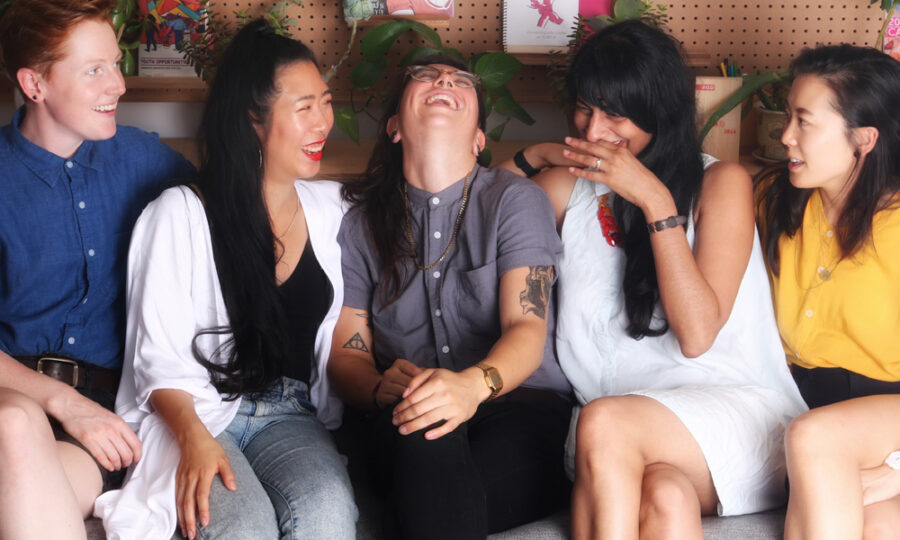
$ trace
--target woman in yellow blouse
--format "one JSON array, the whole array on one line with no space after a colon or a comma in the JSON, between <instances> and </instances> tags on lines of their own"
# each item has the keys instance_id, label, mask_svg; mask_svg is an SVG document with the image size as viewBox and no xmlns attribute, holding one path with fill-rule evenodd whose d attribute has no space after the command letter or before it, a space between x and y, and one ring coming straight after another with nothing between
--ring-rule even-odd
<instances>
[{"instance_id":1,"label":"woman in yellow blouse","mask_svg":"<svg viewBox=\"0 0 900 540\"><path fill-rule=\"evenodd\" d=\"M900 527L900 469L900 435L900 63L875 50L839 44L805 51L793 62L794 83L789 97L788 120L782 139L790 159L786 167L762 177L760 209L765 218L765 240L779 330L801 394L813 410L795 419L785 438L791 492L785 528L785 539L897 538Z\"/></svg>"}]
</instances>

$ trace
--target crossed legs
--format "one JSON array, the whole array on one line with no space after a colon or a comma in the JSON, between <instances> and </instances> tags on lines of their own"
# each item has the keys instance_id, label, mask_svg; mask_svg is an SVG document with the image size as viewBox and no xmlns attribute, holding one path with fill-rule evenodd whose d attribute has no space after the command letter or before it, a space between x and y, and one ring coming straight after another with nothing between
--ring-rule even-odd
<instances>
[{"instance_id":1,"label":"crossed legs","mask_svg":"<svg viewBox=\"0 0 900 540\"><path fill-rule=\"evenodd\" d=\"M95 498L101 494L102 480L100 472L94 460L86 451L69 443L56 441L47 416L38 404L23 394L10 389L0 388L0 539L35 538L86 538L83 519L90 514Z\"/></svg>"},{"instance_id":2,"label":"crossed legs","mask_svg":"<svg viewBox=\"0 0 900 540\"><path fill-rule=\"evenodd\" d=\"M647 539L703 538L700 514L714 514L718 500L708 468L700 447L677 416L656 400L642 396L618 396L599 399L591 402L582 409L577 428L576 468L572 504L572 530L574 538Z\"/></svg>"},{"instance_id":3,"label":"crossed legs","mask_svg":"<svg viewBox=\"0 0 900 540\"><path fill-rule=\"evenodd\" d=\"M887 455L900 448L900 421L897 416L900 405L900 395L879 395L854 399L811 410L797 418L790 426L786 435L786 456L791 489L785 528L785 540L807 539L828 540L900 538L900 471L894 471L882 464ZM876 490L883 494L873 497L881 502L863 505L872 499Z\"/></svg>"}]
</instances>

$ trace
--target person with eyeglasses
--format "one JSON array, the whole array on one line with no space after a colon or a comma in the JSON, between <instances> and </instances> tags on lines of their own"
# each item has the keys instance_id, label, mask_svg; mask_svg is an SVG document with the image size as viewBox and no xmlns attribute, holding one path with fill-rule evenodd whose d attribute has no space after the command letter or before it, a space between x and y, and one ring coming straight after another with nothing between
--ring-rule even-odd
<instances>
[{"instance_id":1,"label":"person with eyeglasses","mask_svg":"<svg viewBox=\"0 0 900 540\"><path fill-rule=\"evenodd\" d=\"M385 534L392 538L476 539L538 519L560 509L567 502L569 487L562 466L571 390L556 361L551 339L555 311L550 299L560 250L551 203L538 186L506 170L481 167L475 162L484 145L485 110L480 81L459 62L442 56L420 59L397 78L379 125L379 135L364 177L344 187L344 196L355 205L345 216L338 237L342 250L345 301L335 329L328 370L332 383L345 402L369 413L374 469L378 485L389 494Z\"/></svg>"}]
</instances>

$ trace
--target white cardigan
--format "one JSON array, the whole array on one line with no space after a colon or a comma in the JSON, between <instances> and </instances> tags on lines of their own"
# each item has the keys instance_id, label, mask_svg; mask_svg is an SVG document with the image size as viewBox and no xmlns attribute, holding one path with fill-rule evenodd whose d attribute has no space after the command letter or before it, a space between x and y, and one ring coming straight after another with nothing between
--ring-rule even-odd
<instances>
[{"instance_id":1,"label":"white cardigan","mask_svg":"<svg viewBox=\"0 0 900 540\"><path fill-rule=\"evenodd\" d=\"M129 469L124 488L104 493L95 502L94 515L102 519L109 539L171 538L177 524L175 501L175 472L180 459L180 449L165 423L154 411L148 399L152 391L162 388L183 390L193 396L197 414L213 436L221 434L235 416L241 399L226 402L211 383L208 371L196 361L192 351L193 338L199 330L229 325L215 266L208 223L202 203L188 187L168 188L143 211L134 228L129 253L127 284L127 336L122 378L116 401L116 412L135 430L143 446L143 458ZM336 237L345 208L341 200L339 183L297 180L295 186L306 217L311 243L317 258L334 291L332 303L318 331L315 343L316 365L312 366L310 395L319 419L331 430L339 425L343 406L329 388L325 367L330 353L332 335L343 301L340 250ZM206 334L196 340L206 358L228 339L229 335Z\"/></svg>"}]
</instances>

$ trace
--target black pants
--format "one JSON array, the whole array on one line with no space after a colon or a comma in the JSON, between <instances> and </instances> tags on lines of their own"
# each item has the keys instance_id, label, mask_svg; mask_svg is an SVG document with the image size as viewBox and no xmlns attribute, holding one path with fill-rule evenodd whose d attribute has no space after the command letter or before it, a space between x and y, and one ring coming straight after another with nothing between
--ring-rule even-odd
<instances>
[{"instance_id":1,"label":"black pants","mask_svg":"<svg viewBox=\"0 0 900 540\"><path fill-rule=\"evenodd\" d=\"M850 399L872 395L885 394L900 394L900 382L888 382L869 378L857 373L840 368L820 368L808 369L795 365L791 365L792 373L801 395L811 409Z\"/></svg>"},{"instance_id":2,"label":"black pants","mask_svg":"<svg viewBox=\"0 0 900 540\"><path fill-rule=\"evenodd\" d=\"M492 402L482 404L472 418L452 432L436 440L425 440L423 430L404 436L391 423L391 409L383 410L375 420L376 465L375 476L378 485L388 488L389 504L385 518L386 538L463 540L485 538L487 534L504 530L545 517L567 505L571 487L563 469L563 455L571 404L551 391L518 389Z\"/></svg>"}]
</instances>

